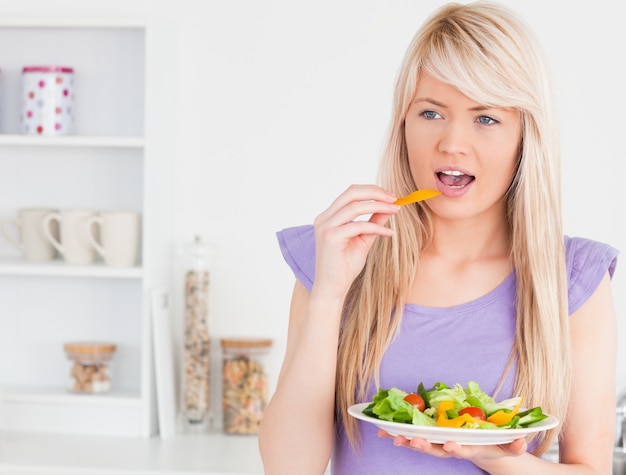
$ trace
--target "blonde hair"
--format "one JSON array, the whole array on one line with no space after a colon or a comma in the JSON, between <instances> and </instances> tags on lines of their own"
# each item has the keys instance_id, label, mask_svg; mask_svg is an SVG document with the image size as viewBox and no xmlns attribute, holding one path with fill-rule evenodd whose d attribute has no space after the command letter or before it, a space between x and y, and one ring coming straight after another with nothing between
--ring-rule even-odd
<instances>
[{"instance_id":1,"label":"blonde hair","mask_svg":"<svg viewBox=\"0 0 626 475\"><path fill-rule=\"evenodd\" d=\"M512 108L520 112L522 126L519 166L507 196L507 223L510 232L517 285L517 330L509 364L517 363L514 392L523 396L526 406L541 405L544 411L564 420L571 384L571 367L567 289L560 203L560 156L555 105L550 76L540 48L526 27L508 10L496 3L478 2L465 5L449 4L436 11L416 34L407 51L398 76L394 98L394 113L380 169L380 184L400 196L415 190L409 166L404 136L404 119L415 93L418 77L423 70L441 81L454 85L465 95L484 105ZM336 405L350 442L356 447L359 439L356 422L346 413L349 405L366 400L368 387L373 382L378 386L378 368L384 352L398 331L407 292L417 270L420 250L428 246L433 235L428 209L418 204L395 216L388 224L396 231L393 239L377 239L370 253L365 268L353 284L346 298L338 354ZM558 432L558 428L545 434L534 453L541 454L551 445Z\"/></svg>"}]
</instances>

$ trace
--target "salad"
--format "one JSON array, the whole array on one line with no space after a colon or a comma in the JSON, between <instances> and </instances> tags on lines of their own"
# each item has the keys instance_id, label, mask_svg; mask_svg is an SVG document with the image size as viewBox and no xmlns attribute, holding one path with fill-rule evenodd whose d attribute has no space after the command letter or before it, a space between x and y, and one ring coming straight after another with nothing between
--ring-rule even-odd
<instances>
[{"instance_id":1,"label":"salad","mask_svg":"<svg viewBox=\"0 0 626 475\"><path fill-rule=\"evenodd\" d=\"M365 415L386 421L440 427L478 429L516 429L525 428L548 417L539 406L530 409L520 410L523 398L517 397L498 402L481 390L476 382L470 381L465 389L460 383L451 387L441 382L436 383L431 389L426 390L423 383L419 384L416 392L408 393L397 388L380 389L371 402L363 411Z\"/></svg>"}]
</instances>

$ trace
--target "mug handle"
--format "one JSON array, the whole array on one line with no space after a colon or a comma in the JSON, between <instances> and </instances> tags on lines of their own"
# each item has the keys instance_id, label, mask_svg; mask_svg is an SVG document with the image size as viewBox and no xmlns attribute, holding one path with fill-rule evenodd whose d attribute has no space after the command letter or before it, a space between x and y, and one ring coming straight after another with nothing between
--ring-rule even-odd
<instances>
[{"instance_id":1,"label":"mug handle","mask_svg":"<svg viewBox=\"0 0 626 475\"><path fill-rule=\"evenodd\" d=\"M8 227L12 225L18 228L18 232L20 228L20 223L19 219L12 219L3 221L0 225L0 229L2 234L7 241L14 246L19 250L23 252L24 248L23 244L19 241L12 237L8 231Z\"/></svg>"},{"instance_id":2,"label":"mug handle","mask_svg":"<svg viewBox=\"0 0 626 475\"><path fill-rule=\"evenodd\" d=\"M50 230L49 224L54 220L58 221L60 226L60 220L61 218L59 213L54 212L46 215L43 221L43 231L46 238L60 254L64 255L64 249L62 245L53 235Z\"/></svg>"},{"instance_id":3,"label":"mug handle","mask_svg":"<svg viewBox=\"0 0 626 475\"><path fill-rule=\"evenodd\" d=\"M88 218L85 224L85 230L87 239L89 242L104 259L106 251L97 241L94 235L94 231L95 225L102 227L102 220L101 216L96 215Z\"/></svg>"}]
</instances>

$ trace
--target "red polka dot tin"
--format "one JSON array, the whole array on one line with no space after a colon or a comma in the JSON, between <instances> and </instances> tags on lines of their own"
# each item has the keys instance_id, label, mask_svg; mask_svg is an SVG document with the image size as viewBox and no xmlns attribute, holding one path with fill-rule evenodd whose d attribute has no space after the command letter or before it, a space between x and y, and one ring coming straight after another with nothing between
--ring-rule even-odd
<instances>
[{"instance_id":1,"label":"red polka dot tin","mask_svg":"<svg viewBox=\"0 0 626 475\"><path fill-rule=\"evenodd\" d=\"M36 135L65 135L71 133L74 125L74 72L72 68L59 66L25 66L22 71L22 106L21 127L22 133Z\"/></svg>"}]
</instances>

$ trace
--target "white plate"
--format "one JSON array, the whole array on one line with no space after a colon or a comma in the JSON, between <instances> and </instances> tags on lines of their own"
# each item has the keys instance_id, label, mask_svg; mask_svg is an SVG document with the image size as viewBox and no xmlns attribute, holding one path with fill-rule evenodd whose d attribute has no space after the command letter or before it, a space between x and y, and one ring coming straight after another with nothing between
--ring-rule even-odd
<instances>
[{"instance_id":1,"label":"white plate","mask_svg":"<svg viewBox=\"0 0 626 475\"><path fill-rule=\"evenodd\" d=\"M361 403L349 407L348 411L350 415L356 418L375 425L394 436L400 435L410 439L416 437L425 439L433 443L442 444L449 441L453 441L463 445L496 445L510 443L516 439L525 437L533 433L544 431L556 427L559 422L557 418L550 415L545 419L532 425L531 427L518 429L481 429L449 428L433 426L423 426L382 420L365 415L363 411L370 403Z\"/></svg>"}]
</instances>

